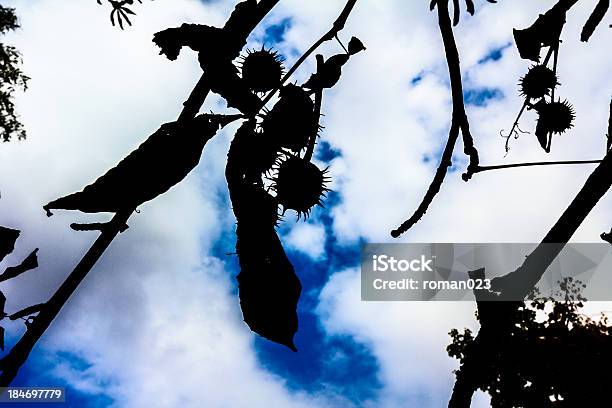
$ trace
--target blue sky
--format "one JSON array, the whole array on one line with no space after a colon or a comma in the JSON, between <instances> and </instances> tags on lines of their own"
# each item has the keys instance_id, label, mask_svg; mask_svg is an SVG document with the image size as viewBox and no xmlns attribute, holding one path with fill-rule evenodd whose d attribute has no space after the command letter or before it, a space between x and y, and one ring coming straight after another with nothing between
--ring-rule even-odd
<instances>
[{"instance_id":1,"label":"blue sky","mask_svg":"<svg viewBox=\"0 0 612 408\"><path fill-rule=\"evenodd\" d=\"M349 407L443 406L451 389L456 362L446 356L447 332L454 327L475 327L472 305L360 302L358 270L360 246L366 242L390 242L388 232L416 207L435 170L447 136L450 105L447 74L435 21L426 4L391 0L387 3L359 2L340 37L346 42L354 34L369 48L346 64L340 84L325 94L322 137L315 155L317 165L330 168L332 192L306 223L289 213L278 231L303 285L296 353L255 336L242 321L236 293L237 261L234 252L234 223L222 172L232 129L225 130L207 145L201 164L185 182L158 199L143 206L79 290L20 373L16 385L62 385L68 389L70 407L194 406ZM30 91L19 97L19 107L31 139L1 147L0 174L17 174L13 180L1 180L0 224L23 229L16 256L40 245L41 271L36 277L25 277L5 289L12 309L31 299L44 300L91 242L93 235L72 233L66 225L89 217L61 212L49 220L40 209L41 203L81 188L127 154L163 122L172 121L201 71L193 53L185 51L175 63L160 58L150 41L152 33L188 21L221 25L231 10L232 3L183 0L139 4L134 27L124 32L111 28L103 7L75 0L69 6L48 0L33 4L13 3L22 14L23 29L11 38L24 53L26 71L33 78ZM479 176L466 185L459 177L467 162L458 145L445 186L426 217L403 240L407 242L537 241L588 175L588 168L508 172ZM531 2L521 0L521 6L482 3L475 17L464 16L456 31L464 72L464 95L483 164L505 161L500 131L512 123L520 102L516 83L530 65L517 58L510 29L525 26L542 10ZM595 83L611 84L606 64L595 65L606 39L595 35L588 49L577 40L581 24L568 24L563 53L559 68L563 95L571 98L579 114L578 131L564 136L547 158L528 135L514 142L509 160L580 159L601 156L600 134L605 127L610 90ZM328 29L344 2L307 2L288 0L282 2L249 39L248 48L273 47L291 63ZM575 238L590 241L608 222L612 201L603 200ZM313 57L296 74L294 81L303 82L314 69ZM332 41L319 50L328 57L341 49ZM204 109L224 110L224 103L213 96ZM173 387L170 395L155 394L161 386ZM573 12L577 20L588 14L586 7ZM474 406L489 406L480 395ZM530 128L534 117L527 116L524 127Z\"/></svg>"}]
</instances>

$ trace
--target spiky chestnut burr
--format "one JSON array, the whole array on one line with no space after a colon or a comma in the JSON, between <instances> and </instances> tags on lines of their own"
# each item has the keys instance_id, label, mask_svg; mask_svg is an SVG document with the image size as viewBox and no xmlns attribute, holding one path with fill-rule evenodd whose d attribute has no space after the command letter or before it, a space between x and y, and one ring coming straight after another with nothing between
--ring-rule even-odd
<instances>
[{"instance_id":1,"label":"spiky chestnut burr","mask_svg":"<svg viewBox=\"0 0 612 408\"><path fill-rule=\"evenodd\" d=\"M306 91L302 88L292 84L289 84L280 89L280 99L265 117L262 123L262 128L264 132L276 142L278 146L287 148L297 153L304 149L307 145L312 131L312 126L314 103Z\"/></svg>"},{"instance_id":2,"label":"spiky chestnut burr","mask_svg":"<svg viewBox=\"0 0 612 408\"><path fill-rule=\"evenodd\" d=\"M519 83L521 92L522 95L530 99L538 99L543 97L548 94L555 86L559 85L558 80L554 72L544 65L536 65L531 68L525 76L521 78Z\"/></svg>"},{"instance_id":3,"label":"spiky chestnut burr","mask_svg":"<svg viewBox=\"0 0 612 408\"><path fill-rule=\"evenodd\" d=\"M551 132L557 134L561 134L567 131L573 126L573 122L575 118L575 113L571 104L566 100L562 101L546 102L537 103L534 107L539 115L538 124L538 128L544 129L548 132Z\"/></svg>"},{"instance_id":4,"label":"spiky chestnut burr","mask_svg":"<svg viewBox=\"0 0 612 408\"><path fill-rule=\"evenodd\" d=\"M326 176L327 169L323 170L319 169L316 165L299 157L287 154L287 158L280 164L274 185L277 195L278 202L282 205L284 210L291 209L296 211L299 217L304 216L306 219L315 205L321 205L321 199L328 190L326 185L330 178Z\"/></svg>"},{"instance_id":5,"label":"spiky chestnut burr","mask_svg":"<svg viewBox=\"0 0 612 408\"><path fill-rule=\"evenodd\" d=\"M276 88L280 85L283 72L282 58L275 51L263 49L255 51L249 51L243 59L241 70L243 80L252 91L260 93L269 91Z\"/></svg>"}]
</instances>

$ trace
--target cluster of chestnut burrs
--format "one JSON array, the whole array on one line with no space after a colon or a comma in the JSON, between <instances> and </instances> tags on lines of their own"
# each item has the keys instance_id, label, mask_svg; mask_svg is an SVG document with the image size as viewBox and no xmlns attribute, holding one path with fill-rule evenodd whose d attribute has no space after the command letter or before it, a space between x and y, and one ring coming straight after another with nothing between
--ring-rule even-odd
<instances>
[{"instance_id":1,"label":"cluster of chestnut burrs","mask_svg":"<svg viewBox=\"0 0 612 408\"><path fill-rule=\"evenodd\" d=\"M501 134L506 140L505 150L509 152L509 142L512 137L518 138L520 134L530 133L520 129L519 121L525 110L533 110L538 113L538 118L535 134L540 145L546 152L550 152L553 135L563 133L569 130L573 125L575 114L573 107L568 101L555 98L555 90L559 84L557 74L557 66L561 32L565 23L567 9L562 7L562 3L559 3L544 14L540 15L536 21L531 27L521 30L514 30L514 36L520 56L536 63L520 81L520 91L525 100L522 108L510 131L507 135ZM540 64L540 54L543 47L549 47L544 61Z\"/></svg>"},{"instance_id":2,"label":"cluster of chestnut burrs","mask_svg":"<svg viewBox=\"0 0 612 408\"><path fill-rule=\"evenodd\" d=\"M365 49L359 40L353 37L344 52L325 59L322 55L317 55L317 71L301 86L294 84L283 85L284 71L282 61L276 52L263 48L251 51L239 58L239 74L244 87L257 96L267 94L266 101L278 90L279 98L270 110L262 109L257 115L249 115L236 133L230 147L226 169L226 178L234 212L237 222L237 239L236 250L241 268L238 278L240 302L245 321L253 331L273 341L297 351L292 339L298 327L297 306L301 291L301 284L284 250L275 230L280 218L288 210L294 210L299 217L307 218L315 206L322 205L329 180L326 169L319 168L312 160L317 138L322 128L319 123L323 89L333 87L340 79L342 68L351 56Z\"/></svg>"},{"instance_id":3,"label":"cluster of chestnut burrs","mask_svg":"<svg viewBox=\"0 0 612 408\"><path fill-rule=\"evenodd\" d=\"M353 37L344 53L334 55L323 61L322 55L317 55L318 69L302 86L288 84L280 87L279 99L272 108L259 115L259 120L250 127L252 134L248 139L249 147L243 150L248 154L242 162L248 176L256 182L262 182L261 176L272 182L269 190L273 191L284 212L289 209L296 211L299 217L307 217L314 206L318 205L327 190L327 169L321 169L311 162L316 140L320 130L319 119L321 106L316 94L323 89L333 87L340 79L342 67L349 60L350 56L365 49L359 40ZM259 94L276 91L281 83L284 71L282 60L275 51L263 48L259 50L248 51L240 60L240 71L242 79L252 92ZM315 93L315 101L310 97Z\"/></svg>"}]
</instances>

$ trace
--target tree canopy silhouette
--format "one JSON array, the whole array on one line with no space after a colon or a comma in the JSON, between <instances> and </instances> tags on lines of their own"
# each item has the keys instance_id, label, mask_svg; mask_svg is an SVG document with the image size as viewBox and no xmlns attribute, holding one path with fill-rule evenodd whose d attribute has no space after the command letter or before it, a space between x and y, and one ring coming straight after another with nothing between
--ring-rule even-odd
<instances>
[{"instance_id":1,"label":"tree canopy silhouette","mask_svg":"<svg viewBox=\"0 0 612 408\"><path fill-rule=\"evenodd\" d=\"M14 137L21 139L26 138L26 132L15 111L14 98L14 92L19 89L26 90L29 78L21 71L21 64L22 60L19 51L14 47L0 41L0 139L7 141ZM7 32L15 30L19 27L18 19L14 9L5 7L0 4L0 36L4 36Z\"/></svg>"},{"instance_id":2,"label":"tree canopy silhouette","mask_svg":"<svg viewBox=\"0 0 612 408\"><path fill-rule=\"evenodd\" d=\"M486 356L488 360L482 362L482 369L474 373L474 382L477 387L491 396L492 407L562 407L599 406L604 401L609 401L609 385L612 380L610 369L612 362L612 327L605 313L596 319L581 313L585 299L581 294L584 284L566 277L560 284L556 297L543 297L533 290L526 302L522 303L507 316L509 325L502 344L498 345L496 352ZM468 328L461 332L454 328L450 333L453 342L447 347L448 354L463 364L469 358L486 358L483 354L471 355L471 349L478 347L475 337Z\"/></svg>"}]
</instances>

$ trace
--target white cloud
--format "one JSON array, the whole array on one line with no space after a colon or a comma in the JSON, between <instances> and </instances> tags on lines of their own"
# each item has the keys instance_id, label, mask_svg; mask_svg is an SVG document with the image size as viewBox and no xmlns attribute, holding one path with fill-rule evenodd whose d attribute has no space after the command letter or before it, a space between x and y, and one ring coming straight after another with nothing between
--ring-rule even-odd
<instances>
[{"instance_id":1,"label":"white cloud","mask_svg":"<svg viewBox=\"0 0 612 408\"><path fill-rule=\"evenodd\" d=\"M298 223L292 226L290 233L286 236L286 243L291 247L305 253L315 260L323 256L324 256L325 232L324 226L320 224L304 223Z\"/></svg>"}]
</instances>

